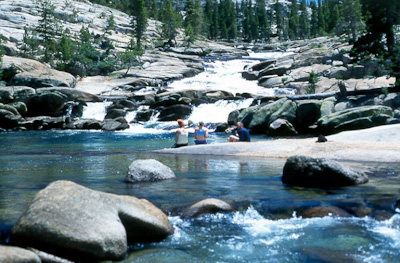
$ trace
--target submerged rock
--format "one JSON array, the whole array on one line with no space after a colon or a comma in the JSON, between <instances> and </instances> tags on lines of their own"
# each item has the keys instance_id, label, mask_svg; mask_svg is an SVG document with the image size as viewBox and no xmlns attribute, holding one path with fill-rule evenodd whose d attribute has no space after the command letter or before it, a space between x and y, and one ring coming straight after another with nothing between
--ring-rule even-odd
<instances>
[{"instance_id":1,"label":"submerged rock","mask_svg":"<svg viewBox=\"0 0 400 263\"><path fill-rule=\"evenodd\" d=\"M57 181L52 183L38 193L13 228L11 233L10 244L32 247L54 255L73 260L85 261L106 260L122 260L126 254L128 243L135 242L158 241L173 233L173 229L167 217L162 211L146 200L136 198L132 196L121 196L92 190L69 181Z\"/></svg>"},{"instance_id":2,"label":"submerged rock","mask_svg":"<svg viewBox=\"0 0 400 263\"><path fill-rule=\"evenodd\" d=\"M231 205L224 201L218 199L212 198L208 198L193 205L184 211L183 216L184 217L190 217L194 218L199 216L203 214L214 214L220 212L230 212L234 211L234 210Z\"/></svg>"},{"instance_id":3,"label":"submerged rock","mask_svg":"<svg viewBox=\"0 0 400 263\"><path fill-rule=\"evenodd\" d=\"M349 217L351 217L351 214L344 210L338 207L332 206L326 206L328 207L321 206L317 206L319 207L314 207L306 210L300 215L304 218L322 217L329 216Z\"/></svg>"},{"instance_id":4,"label":"submerged rock","mask_svg":"<svg viewBox=\"0 0 400 263\"><path fill-rule=\"evenodd\" d=\"M365 173L358 172L346 167L335 161L323 158L315 158L297 155L287 159L283 169L282 182L287 185L309 187L320 187L324 188L328 187L340 187L361 184L368 182L368 177Z\"/></svg>"},{"instance_id":5,"label":"submerged rock","mask_svg":"<svg viewBox=\"0 0 400 263\"><path fill-rule=\"evenodd\" d=\"M128 182L133 183L151 181L157 181L175 178L174 172L167 166L156 160L152 159L146 160L136 160L132 162L128 169L127 176L126 174L125 181Z\"/></svg>"}]
</instances>

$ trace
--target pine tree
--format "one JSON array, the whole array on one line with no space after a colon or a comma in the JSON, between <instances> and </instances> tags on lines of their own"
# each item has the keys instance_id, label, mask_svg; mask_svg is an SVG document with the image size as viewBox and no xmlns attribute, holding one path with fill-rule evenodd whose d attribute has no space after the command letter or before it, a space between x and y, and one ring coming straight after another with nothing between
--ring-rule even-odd
<instances>
[{"instance_id":1,"label":"pine tree","mask_svg":"<svg viewBox=\"0 0 400 263\"><path fill-rule=\"evenodd\" d=\"M172 4L172 0L166 0L163 4L162 9L164 11L160 14L162 25L162 37L166 39L170 42L175 41L176 37L178 33L178 28L180 27L181 23L181 18L179 14L177 13Z\"/></svg>"},{"instance_id":2,"label":"pine tree","mask_svg":"<svg viewBox=\"0 0 400 263\"><path fill-rule=\"evenodd\" d=\"M219 13L218 2L216 1L212 1L214 2L212 16L210 28L210 34L212 39L217 39L218 35L219 27Z\"/></svg>"},{"instance_id":3,"label":"pine tree","mask_svg":"<svg viewBox=\"0 0 400 263\"><path fill-rule=\"evenodd\" d=\"M236 11L235 4L230 0L222 0L220 1L219 10L219 16L220 18L219 23L221 31L221 37L229 40L236 39L237 37L237 32Z\"/></svg>"},{"instance_id":4,"label":"pine tree","mask_svg":"<svg viewBox=\"0 0 400 263\"><path fill-rule=\"evenodd\" d=\"M257 18L253 11L254 10L252 0L249 0L248 7L248 17L250 29L250 36L249 41L253 40L257 40L259 35L258 27L258 23Z\"/></svg>"},{"instance_id":5,"label":"pine tree","mask_svg":"<svg viewBox=\"0 0 400 263\"><path fill-rule=\"evenodd\" d=\"M291 9L289 21L289 36L291 40L293 40L297 39L298 35L298 28L299 22L298 13L297 0L291 0Z\"/></svg>"},{"instance_id":6,"label":"pine tree","mask_svg":"<svg viewBox=\"0 0 400 263\"><path fill-rule=\"evenodd\" d=\"M282 5L277 1L274 6L275 10L276 29L277 31L276 33L279 38L281 41L286 40L285 28L285 24L284 17L282 9Z\"/></svg>"},{"instance_id":7,"label":"pine tree","mask_svg":"<svg viewBox=\"0 0 400 263\"><path fill-rule=\"evenodd\" d=\"M311 37L316 37L319 35L318 22L318 11L317 4L313 1L310 2L310 7L312 11L311 17L311 21L310 32Z\"/></svg>"},{"instance_id":8,"label":"pine tree","mask_svg":"<svg viewBox=\"0 0 400 263\"><path fill-rule=\"evenodd\" d=\"M143 54L143 50L140 50L136 48L134 39L131 39L130 43L127 46L124 52L121 52L117 53L117 55L122 65L122 67L126 68L126 71L123 77L127 77L129 71L134 64L138 63L139 59L139 57Z\"/></svg>"},{"instance_id":9,"label":"pine tree","mask_svg":"<svg viewBox=\"0 0 400 263\"><path fill-rule=\"evenodd\" d=\"M94 46L94 39L90 32L88 27L82 26L79 33L79 41L77 44L77 50L75 60L80 63L83 67L83 72L80 73L84 76L89 75L97 72L97 63L100 59L100 54Z\"/></svg>"},{"instance_id":10,"label":"pine tree","mask_svg":"<svg viewBox=\"0 0 400 263\"><path fill-rule=\"evenodd\" d=\"M233 40L237 38L238 34L237 28L237 24L236 17L237 17L235 5L232 0L229 0L229 6L227 18L227 22L225 22L229 25L228 28L228 38L229 40Z\"/></svg>"},{"instance_id":11,"label":"pine tree","mask_svg":"<svg viewBox=\"0 0 400 263\"><path fill-rule=\"evenodd\" d=\"M370 0L362 0L361 2L367 15L366 24L366 29L367 33L360 37L354 44L351 54L355 58L360 60L366 58L370 53L382 59L382 63L391 69L391 75L396 78L396 84L397 90L400 90L400 40L396 39L394 27L400 25L400 1L380 0L381 1Z\"/></svg>"},{"instance_id":12,"label":"pine tree","mask_svg":"<svg viewBox=\"0 0 400 263\"><path fill-rule=\"evenodd\" d=\"M243 17L242 20L242 35L245 40L249 40L250 36L250 23L249 14L248 14L250 11L248 7L248 2L246 1L242 1L241 4L241 12Z\"/></svg>"},{"instance_id":13,"label":"pine tree","mask_svg":"<svg viewBox=\"0 0 400 263\"><path fill-rule=\"evenodd\" d=\"M66 29L65 29L61 37L58 41L58 51L56 55L56 58L60 61L57 66L58 69L62 70L66 70L68 66L74 59L76 46L74 42L71 38L70 32L68 28Z\"/></svg>"},{"instance_id":14,"label":"pine tree","mask_svg":"<svg viewBox=\"0 0 400 263\"><path fill-rule=\"evenodd\" d=\"M300 9L299 23L298 34L301 39L305 39L310 37L310 22L308 16L306 0L302 0L301 6Z\"/></svg>"},{"instance_id":15,"label":"pine tree","mask_svg":"<svg viewBox=\"0 0 400 263\"><path fill-rule=\"evenodd\" d=\"M358 32L359 30L362 26L362 8L361 4L359 0L343 0L342 9L343 17L347 31L347 35L351 36L352 43L358 39Z\"/></svg>"},{"instance_id":16,"label":"pine tree","mask_svg":"<svg viewBox=\"0 0 400 263\"><path fill-rule=\"evenodd\" d=\"M55 13L55 5L49 0L38 0L38 6L37 6L40 18L38 22L38 26L34 29L38 34L39 38L41 39L40 43L43 47L43 62L51 62L53 58L53 54L56 52L57 48L56 41L56 37L61 30L61 26L59 20L59 19Z\"/></svg>"},{"instance_id":17,"label":"pine tree","mask_svg":"<svg viewBox=\"0 0 400 263\"><path fill-rule=\"evenodd\" d=\"M34 59L37 54L38 56L39 44L41 43L39 43L36 31L29 27L25 26L24 25L24 30L23 39L22 43L20 47L20 53L22 57Z\"/></svg>"},{"instance_id":18,"label":"pine tree","mask_svg":"<svg viewBox=\"0 0 400 263\"><path fill-rule=\"evenodd\" d=\"M148 16L154 19L158 20L164 11L164 9L163 8L159 9L158 7L160 6L157 0L146 0L145 3L145 7L148 12ZM161 6L163 6L164 2L163 0L161 3Z\"/></svg>"},{"instance_id":19,"label":"pine tree","mask_svg":"<svg viewBox=\"0 0 400 263\"><path fill-rule=\"evenodd\" d=\"M147 11L145 5L145 0L133 0L133 17L131 22L136 38L136 45L138 49L142 49L142 43L143 37L147 27L147 16L148 18Z\"/></svg>"},{"instance_id":20,"label":"pine tree","mask_svg":"<svg viewBox=\"0 0 400 263\"><path fill-rule=\"evenodd\" d=\"M326 27L327 29L326 22L326 18L322 2L322 0L318 0L318 34L320 35L324 35L326 32Z\"/></svg>"},{"instance_id":21,"label":"pine tree","mask_svg":"<svg viewBox=\"0 0 400 263\"><path fill-rule=\"evenodd\" d=\"M188 41L189 39L188 43L193 43L196 38L200 35L203 27L203 17L202 15L203 9L202 9L200 0L187 0L186 4L184 9L186 13L185 14L184 27L185 25L185 36L186 34Z\"/></svg>"},{"instance_id":22,"label":"pine tree","mask_svg":"<svg viewBox=\"0 0 400 263\"><path fill-rule=\"evenodd\" d=\"M271 33L271 29L269 24L267 15L266 10L266 4L265 0L256 0L256 10L258 22L258 26L259 28L258 30L260 34L259 38L264 39L268 39Z\"/></svg>"}]
</instances>

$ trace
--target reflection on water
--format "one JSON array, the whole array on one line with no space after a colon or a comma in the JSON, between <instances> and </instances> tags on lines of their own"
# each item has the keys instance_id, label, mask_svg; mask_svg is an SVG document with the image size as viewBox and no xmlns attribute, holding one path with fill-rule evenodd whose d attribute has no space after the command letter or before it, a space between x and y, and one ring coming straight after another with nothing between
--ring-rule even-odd
<instances>
[{"instance_id":1,"label":"reflection on water","mask_svg":"<svg viewBox=\"0 0 400 263\"><path fill-rule=\"evenodd\" d=\"M396 262L400 255L400 218L392 209L399 195L400 164L348 163L356 169L370 169L370 183L358 186L326 190L284 186L280 181L284 160L259 158L156 154L146 150L168 147L173 139L173 134L138 135L129 133L49 131L38 132L0 133L0 231L13 225L36 193L55 180L70 180L95 190L147 199L167 213L175 229L175 234L163 242L151 244L139 244L133 247L129 258L124 262L189 262L239 262ZM152 183L126 184L124 180L128 168L134 159L153 158L170 167L176 173L176 179ZM238 212L183 220L178 217L186 207L211 196L232 203ZM331 205L338 206L361 217L343 218L302 219L300 215L305 209L321 205ZM214 141L227 139L214 133ZM379 222L375 217L386 219Z\"/></svg>"}]
</instances>

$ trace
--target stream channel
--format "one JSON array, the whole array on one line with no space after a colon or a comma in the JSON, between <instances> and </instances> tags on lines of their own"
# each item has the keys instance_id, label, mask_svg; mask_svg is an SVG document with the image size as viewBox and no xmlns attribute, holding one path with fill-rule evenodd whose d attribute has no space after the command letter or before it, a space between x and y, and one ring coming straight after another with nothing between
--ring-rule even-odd
<instances>
[{"instance_id":1,"label":"stream channel","mask_svg":"<svg viewBox=\"0 0 400 263\"><path fill-rule=\"evenodd\" d=\"M1 242L6 242L8 233L37 192L55 180L69 180L95 190L147 199L168 214L176 233L160 243L138 244L131 246L125 262L321 262L400 262L400 214L395 212L394 204L399 197L400 164L366 163L345 163L356 169L364 169L369 171L370 182L364 185L324 190L284 186L281 181L282 170L285 160L243 157L193 156L156 154L149 151L172 146L175 123L158 123L155 117L147 123L132 125L129 130L114 132L90 131L36 131L0 133L0 218ZM244 91L236 87L246 87L246 91L260 94L274 92L291 92L261 89L256 83L242 80L239 72L245 64L257 63L257 60L209 61L206 71L197 76L172 83L171 87L178 90L186 87L212 90L227 89L234 93ZM176 173L176 179L152 183L126 184L124 180L128 167L134 159L153 158L170 167ZM250 101L221 102L197 106L189 119L195 122L202 121L215 123L225 121L231 110L250 106ZM180 219L182 209L206 198L219 198L232 204L238 211L233 213L202 216L196 219ZM314 206L337 206L356 214L362 214L362 210L372 211L377 216L345 217L301 218L301 212ZM104 104L88 105L85 115L104 119ZM226 134L211 133L209 143L226 142ZM252 136L254 141L270 139L262 136Z\"/></svg>"}]
</instances>

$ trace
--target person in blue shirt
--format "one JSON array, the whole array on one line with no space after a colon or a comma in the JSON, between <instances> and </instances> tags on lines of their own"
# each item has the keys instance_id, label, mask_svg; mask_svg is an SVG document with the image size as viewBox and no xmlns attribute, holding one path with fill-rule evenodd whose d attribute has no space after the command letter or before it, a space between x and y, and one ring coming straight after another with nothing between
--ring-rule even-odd
<instances>
[{"instance_id":1,"label":"person in blue shirt","mask_svg":"<svg viewBox=\"0 0 400 263\"><path fill-rule=\"evenodd\" d=\"M250 136L250 134L248 130L244 127L242 122L238 122L237 125L237 130L235 135L232 135L228 138L228 142L236 142L240 141L245 142L249 142L251 141Z\"/></svg>"},{"instance_id":2,"label":"person in blue shirt","mask_svg":"<svg viewBox=\"0 0 400 263\"><path fill-rule=\"evenodd\" d=\"M208 133L208 129L205 127L203 126L205 125L203 121L202 120L199 124L199 126L195 128L194 134L195 142L196 146L198 144L207 144Z\"/></svg>"}]
</instances>

